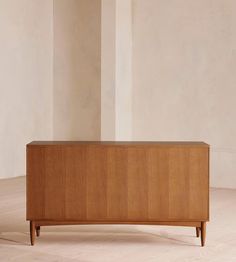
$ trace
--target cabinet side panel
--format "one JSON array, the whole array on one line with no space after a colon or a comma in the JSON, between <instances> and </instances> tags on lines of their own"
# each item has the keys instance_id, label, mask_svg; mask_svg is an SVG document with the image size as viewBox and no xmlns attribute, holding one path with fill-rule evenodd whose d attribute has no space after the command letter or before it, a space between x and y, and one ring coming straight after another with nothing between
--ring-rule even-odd
<instances>
[{"instance_id":1,"label":"cabinet side panel","mask_svg":"<svg viewBox=\"0 0 236 262\"><path fill-rule=\"evenodd\" d=\"M191 149L190 148L189 177L189 219L195 219L204 221L209 219L208 200L209 202L209 187L208 164L208 148L195 148Z\"/></svg>"},{"instance_id":2,"label":"cabinet side panel","mask_svg":"<svg viewBox=\"0 0 236 262\"><path fill-rule=\"evenodd\" d=\"M26 190L27 194L26 199L26 214L27 220L44 219L45 215L44 211L45 201L45 156L43 148L39 147L27 147L27 159L26 170L27 168L26 177L27 181L26 186Z\"/></svg>"}]
</instances>

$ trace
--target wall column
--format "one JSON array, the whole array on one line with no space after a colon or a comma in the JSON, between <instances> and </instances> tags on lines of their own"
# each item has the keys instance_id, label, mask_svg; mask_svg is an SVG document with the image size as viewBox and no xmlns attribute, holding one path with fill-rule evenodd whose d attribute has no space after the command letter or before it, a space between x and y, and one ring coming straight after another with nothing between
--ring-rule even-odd
<instances>
[{"instance_id":1,"label":"wall column","mask_svg":"<svg viewBox=\"0 0 236 262\"><path fill-rule=\"evenodd\" d=\"M101 140L115 140L116 131L115 130L115 107L116 101L115 103L116 73L116 17L116 0L102 0L102 11L101 50Z\"/></svg>"},{"instance_id":2,"label":"wall column","mask_svg":"<svg viewBox=\"0 0 236 262\"><path fill-rule=\"evenodd\" d=\"M101 140L115 140L119 141L124 140L132 140L132 0L102 0L102 64L101 77L102 81L101 88Z\"/></svg>"}]
</instances>

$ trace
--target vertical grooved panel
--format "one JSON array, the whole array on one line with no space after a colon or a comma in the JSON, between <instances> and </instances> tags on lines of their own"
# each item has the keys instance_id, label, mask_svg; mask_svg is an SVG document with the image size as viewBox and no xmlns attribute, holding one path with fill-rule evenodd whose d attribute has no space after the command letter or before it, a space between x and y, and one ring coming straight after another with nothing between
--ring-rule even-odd
<instances>
[{"instance_id":1,"label":"vertical grooved panel","mask_svg":"<svg viewBox=\"0 0 236 262\"><path fill-rule=\"evenodd\" d=\"M107 167L108 171L107 176L107 187L108 219L117 221L122 220L127 220L127 171L128 169L127 148L117 147L112 147L108 149L108 158Z\"/></svg>"},{"instance_id":2,"label":"vertical grooved panel","mask_svg":"<svg viewBox=\"0 0 236 262\"><path fill-rule=\"evenodd\" d=\"M128 152L128 219L133 220L140 221L144 221L148 219L148 181L147 176L147 157L145 148L139 147L129 147Z\"/></svg>"},{"instance_id":3,"label":"vertical grooved panel","mask_svg":"<svg viewBox=\"0 0 236 262\"><path fill-rule=\"evenodd\" d=\"M186 145L164 144L134 144L130 143L121 145L86 142L81 144L36 146L27 147L27 220L75 221L131 222L170 221L181 222L194 221L208 221L209 217L209 162L208 147Z\"/></svg>"},{"instance_id":4,"label":"vertical grooved panel","mask_svg":"<svg viewBox=\"0 0 236 262\"><path fill-rule=\"evenodd\" d=\"M148 150L148 175L149 183L148 192L149 196L148 200L149 200L148 204L149 210L149 220L163 220L169 217L169 164L168 166L169 156L168 149L164 148L156 148L154 147Z\"/></svg>"},{"instance_id":5,"label":"vertical grooved panel","mask_svg":"<svg viewBox=\"0 0 236 262\"><path fill-rule=\"evenodd\" d=\"M169 198L169 218L174 220L175 219L189 219L189 149L179 147L173 148L175 147L169 149L169 157L168 161L169 169L169 192L168 190Z\"/></svg>"},{"instance_id":6,"label":"vertical grooved panel","mask_svg":"<svg viewBox=\"0 0 236 262\"><path fill-rule=\"evenodd\" d=\"M45 152L43 148L39 147L35 148L29 147L27 147L27 202L27 219L33 219L37 217L39 219L43 219L45 215Z\"/></svg>"},{"instance_id":7,"label":"vertical grooved panel","mask_svg":"<svg viewBox=\"0 0 236 262\"><path fill-rule=\"evenodd\" d=\"M92 145L87 147L87 157L86 161L87 171L87 218L89 220L105 220L107 217L107 148L100 146Z\"/></svg>"},{"instance_id":8,"label":"vertical grooved panel","mask_svg":"<svg viewBox=\"0 0 236 262\"><path fill-rule=\"evenodd\" d=\"M47 147L43 150L45 150L45 219L57 219L61 220L65 219L65 201L66 179L66 172L64 155L65 151L63 150L66 148L59 146L54 146L52 147Z\"/></svg>"},{"instance_id":9,"label":"vertical grooved panel","mask_svg":"<svg viewBox=\"0 0 236 262\"><path fill-rule=\"evenodd\" d=\"M75 147L67 147L65 150L66 181L65 185L66 189L66 208L65 212L66 219L75 220L80 219L85 221L87 217L86 202L87 191L86 193L87 169L86 162L87 156L87 152L86 147Z\"/></svg>"}]
</instances>

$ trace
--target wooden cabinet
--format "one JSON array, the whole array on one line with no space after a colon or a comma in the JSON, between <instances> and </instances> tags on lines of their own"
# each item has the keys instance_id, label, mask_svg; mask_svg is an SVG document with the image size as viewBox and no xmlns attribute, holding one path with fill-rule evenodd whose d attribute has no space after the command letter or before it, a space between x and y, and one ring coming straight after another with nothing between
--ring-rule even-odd
<instances>
[{"instance_id":1,"label":"wooden cabinet","mask_svg":"<svg viewBox=\"0 0 236 262\"><path fill-rule=\"evenodd\" d=\"M31 243L34 244L35 232L39 235L41 226L49 225L84 224L143 224L191 226L196 228L197 237L201 231L201 241L203 246L205 241L205 224L209 219L209 146L202 142L76 142L41 142L31 142L27 147L27 218L30 222L31 230Z\"/></svg>"}]
</instances>

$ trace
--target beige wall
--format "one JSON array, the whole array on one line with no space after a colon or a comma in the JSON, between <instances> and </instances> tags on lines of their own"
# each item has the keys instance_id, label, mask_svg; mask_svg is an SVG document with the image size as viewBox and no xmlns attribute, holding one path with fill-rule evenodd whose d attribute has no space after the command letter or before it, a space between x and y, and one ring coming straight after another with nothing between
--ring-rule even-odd
<instances>
[{"instance_id":1,"label":"beige wall","mask_svg":"<svg viewBox=\"0 0 236 262\"><path fill-rule=\"evenodd\" d=\"M128 141L132 140L132 0L117 0L116 3L116 92L115 90L116 98L116 140L121 141L127 140Z\"/></svg>"},{"instance_id":2,"label":"beige wall","mask_svg":"<svg viewBox=\"0 0 236 262\"><path fill-rule=\"evenodd\" d=\"M34 139L52 139L52 51L52 38L53 34L52 23L52 1L44 0L0 0L0 121L0 178L17 176L25 174L25 144Z\"/></svg>"},{"instance_id":3,"label":"beige wall","mask_svg":"<svg viewBox=\"0 0 236 262\"><path fill-rule=\"evenodd\" d=\"M236 10L236 1L212 0L174 0L170 1L162 0L133 0L133 140L202 140L208 142L211 146L211 186L236 187L236 105L235 101L236 95Z\"/></svg>"},{"instance_id":4,"label":"beige wall","mask_svg":"<svg viewBox=\"0 0 236 262\"><path fill-rule=\"evenodd\" d=\"M101 36L101 140L116 140L116 0L102 0L102 14L101 21L102 25Z\"/></svg>"},{"instance_id":5,"label":"beige wall","mask_svg":"<svg viewBox=\"0 0 236 262\"><path fill-rule=\"evenodd\" d=\"M58 139L71 140L75 139L88 140L100 140L101 128L101 0L95 0L20 0L0 0L0 86L1 90L0 103L0 117L1 121L0 132L0 178L16 176L25 174L25 144L32 140L45 140Z\"/></svg>"},{"instance_id":6,"label":"beige wall","mask_svg":"<svg viewBox=\"0 0 236 262\"><path fill-rule=\"evenodd\" d=\"M67 139L96 140L100 140L101 126L101 0L81 0L77 1L71 0L54 0L54 86L53 125L54 139L69 140Z\"/></svg>"},{"instance_id":7,"label":"beige wall","mask_svg":"<svg viewBox=\"0 0 236 262\"><path fill-rule=\"evenodd\" d=\"M102 0L102 31L101 78L101 140L132 140L132 0Z\"/></svg>"}]
</instances>

